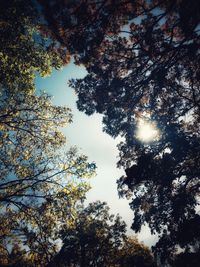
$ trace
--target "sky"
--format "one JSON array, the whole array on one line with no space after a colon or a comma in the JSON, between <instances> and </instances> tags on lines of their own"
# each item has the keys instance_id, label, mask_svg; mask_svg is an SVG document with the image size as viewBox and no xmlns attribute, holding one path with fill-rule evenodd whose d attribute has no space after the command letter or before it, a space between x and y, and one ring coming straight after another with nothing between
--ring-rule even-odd
<instances>
[{"instance_id":1,"label":"sky","mask_svg":"<svg viewBox=\"0 0 200 267\"><path fill-rule=\"evenodd\" d=\"M90 162L95 162L97 166L97 175L91 181L91 189L87 194L87 198L86 203L92 202L97 200L106 201L110 209L111 213L116 214L118 213L127 224L127 232L130 236L135 234L130 228L133 218L133 212L130 208L127 200L118 197L116 180L124 174L123 170L117 169L116 164L118 160L118 153L116 145L119 143L119 139L114 139L102 131L102 115L96 114L88 116L77 110L76 103L77 98L72 88L67 85L70 78L83 78L87 73L84 67L76 66L72 63L71 63L59 71L54 70L51 76L45 78L37 77L35 82L37 90L46 92L53 96L53 102L55 105L66 106L71 108L73 116L73 123L62 129L67 139L67 147L73 146L77 146L83 154L87 155ZM154 236L151 236L150 232L147 226L142 228L141 233L137 235L140 241L144 242L146 245L151 246L158 239Z\"/></svg>"}]
</instances>

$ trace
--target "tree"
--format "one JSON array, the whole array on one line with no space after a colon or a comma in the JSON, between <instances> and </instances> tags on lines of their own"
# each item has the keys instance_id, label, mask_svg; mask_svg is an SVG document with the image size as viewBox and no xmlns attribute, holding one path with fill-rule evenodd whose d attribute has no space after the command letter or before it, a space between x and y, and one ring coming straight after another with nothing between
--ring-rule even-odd
<instances>
[{"instance_id":1,"label":"tree","mask_svg":"<svg viewBox=\"0 0 200 267\"><path fill-rule=\"evenodd\" d=\"M72 227L64 226L61 232L61 237L63 244L59 252L48 266L82 266L80 267L89 266L95 267L102 266L117 266L115 267L130 266L153 266L153 258L148 248L138 242L137 238L131 239L127 238L126 233L126 226L119 216L110 215L108 206L104 202L96 201L98 202L90 203L87 207L79 206L78 215L75 221L75 223Z\"/></svg>"},{"instance_id":2,"label":"tree","mask_svg":"<svg viewBox=\"0 0 200 267\"><path fill-rule=\"evenodd\" d=\"M119 251L117 258L118 266L121 267L127 267L140 266L145 267L149 266L153 267L156 266L152 255L148 247L147 247L138 241L136 237L132 238L128 237L125 241L122 247Z\"/></svg>"},{"instance_id":3,"label":"tree","mask_svg":"<svg viewBox=\"0 0 200 267\"><path fill-rule=\"evenodd\" d=\"M132 11L135 4L130 1L121 0L113 1L93 1L89 0L85 1L80 0L78 1L56 1L38 0L38 5L40 5L42 11L41 14L43 18L41 25L41 33L57 41L56 46L60 48L58 49L61 55L68 53L67 54L68 56L73 55L77 64L84 63L86 64L91 56L96 52L96 49L107 36L118 32L122 25L126 24L129 18L133 16Z\"/></svg>"},{"instance_id":4,"label":"tree","mask_svg":"<svg viewBox=\"0 0 200 267\"><path fill-rule=\"evenodd\" d=\"M1 39L0 50L0 78L1 86L14 93L18 89L22 92L33 93L35 89L34 81L36 73L39 73L42 77L50 74L53 68L59 69L62 65L62 60L56 50L51 49L51 42L49 42L39 34L39 17L38 12L32 1L21 0L23 1L12 0L10 1L1 1L0 6L1 11L0 18L0 35Z\"/></svg>"},{"instance_id":5,"label":"tree","mask_svg":"<svg viewBox=\"0 0 200 267\"><path fill-rule=\"evenodd\" d=\"M89 206L85 208L79 207L77 219L75 220L75 224L70 227L65 226L61 232L61 238L63 241L63 245L59 253L55 256L54 260L50 266L60 266L59 264L66 266L109 266L114 259L117 251L118 247L120 247L125 236L126 226L119 216L114 217L114 216L109 214L109 209L106 203L97 201L88 205Z\"/></svg>"},{"instance_id":6,"label":"tree","mask_svg":"<svg viewBox=\"0 0 200 267\"><path fill-rule=\"evenodd\" d=\"M1 246L1 258L6 257L9 263L9 255L7 252L12 245L16 243L23 247L26 246L26 255L31 259L32 263L46 265L57 251L58 247L59 231L63 224L72 223L76 217L76 205L85 198L85 194L89 189L89 185L86 179L93 175L95 166L90 165L86 160L85 156L76 155L76 151L70 150L65 156L67 157L66 161L69 166L64 170L61 169L59 173L54 170L55 174L48 176L44 180L39 177L29 189L30 193L28 194L15 194L12 201L8 202L10 204L1 204L2 209L0 218L1 222L0 234ZM24 184L23 186L19 183L17 191L22 191ZM34 186L36 182L38 186ZM33 190L33 195L31 192Z\"/></svg>"},{"instance_id":7,"label":"tree","mask_svg":"<svg viewBox=\"0 0 200 267\"><path fill-rule=\"evenodd\" d=\"M0 77L0 146L1 150L0 159L0 265L18 264L18 257L15 262L12 251L17 243L21 254L25 253L34 266L44 265L49 261L57 249L56 243L58 238L58 233L64 218L70 223L73 219L77 203L85 198L85 194L89 189L88 179L94 174L96 164L87 162L87 157L78 153L76 148L64 149L66 140L59 128L73 121L69 108L52 105L50 96L45 93L36 93L34 82L37 73L43 76L49 74L53 68L60 68L62 61L56 50L51 49L51 42L43 38L38 31L38 12L31 1L1 1L0 6L1 10L0 19L0 34L1 38L0 53L1 70Z\"/></svg>"},{"instance_id":8,"label":"tree","mask_svg":"<svg viewBox=\"0 0 200 267\"><path fill-rule=\"evenodd\" d=\"M127 15L123 8L118 10L117 14L111 11L114 16L109 24L102 24L102 16L91 16L91 28L88 24L84 24L86 37L82 39L84 51L79 51L79 61L84 63L88 72L85 78L71 81L70 85L74 88L78 96L77 107L89 115L95 112L103 114L104 131L114 137L120 136L124 137L124 142L119 143L120 157L118 165L124 167L127 174L118 181L120 195L132 196L131 206L135 214L133 226L134 231L140 231L142 225L147 222L153 232L157 232L164 237L166 232L171 242L168 247L171 254L164 254L172 257L175 252L174 248L173 233L178 232L183 222L193 220L197 211L199 192L199 166L200 162L199 123L200 119L199 114L200 101L199 96L199 49L200 37L199 33L200 13L200 6L198 1L153 1L146 1L130 1L115 1L123 6L131 5ZM140 118L156 122L161 134L160 139L145 145L136 138L137 124ZM95 25L102 25L105 34L100 42L96 36ZM68 24L64 25L65 17L63 13L59 18L59 26L61 20L65 32L69 31ZM67 47L67 37L63 34L61 43ZM83 1L87 11L91 3L87 1ZM118 20L117 30L110 30L116 22ZM104 9L109 1L100 2ZM80 12L78 22L85 16ZM128 19L120 22L119 17ZM108 12L103 14L108 17ZM162 241L159 246L163 245Z\"/></svg>"},{"instance_id":9,"label":"tree","mask_svg":"<svg viewBox=\"0 0 200 267\"><path fill-rule=\"evenodd\" d=\"M161 260L161 263L164 264L167 262L172 266L178 267L181 266L193 266L198 265L200 255L199 254L199 239L200 233L199 224L200 216L196 214L192 217L190 219L186 219L179 223L176 228L173 228L170 233L166 231L162 236L156 245L153 249L154 253L158 255Z\"/></svg>"}]
</instances>

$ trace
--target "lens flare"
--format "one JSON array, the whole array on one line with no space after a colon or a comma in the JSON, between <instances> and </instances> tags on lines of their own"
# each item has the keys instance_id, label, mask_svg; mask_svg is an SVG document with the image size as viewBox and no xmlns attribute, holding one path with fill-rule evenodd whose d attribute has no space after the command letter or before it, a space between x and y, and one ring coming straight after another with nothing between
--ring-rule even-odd
<instances>
[{"instance_id":1,"label":"lens flare","mask_svg":"<svg viewBox=\"0 0 200 267\"><path fill-rule=\"evenodd\" d=\"M146 143L158 140L159 138L159 131L156 127L155 124L149 121L150 120L146 121L144 119L140 119L138 122L138 125L136 134L136 138L137 138L141 141Z\"/></svg>"}]
</instances>

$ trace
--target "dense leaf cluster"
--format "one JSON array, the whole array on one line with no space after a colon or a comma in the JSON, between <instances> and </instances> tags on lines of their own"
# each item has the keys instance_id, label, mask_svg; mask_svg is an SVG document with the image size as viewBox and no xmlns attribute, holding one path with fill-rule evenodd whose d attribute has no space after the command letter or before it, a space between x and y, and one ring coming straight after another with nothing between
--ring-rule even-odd
<instances>
[{"instance_id":1,"label":"dense leaf cluster","mask_svg":"<svg viewBox=\"0 0 200 267\"><path fill-rule=\"evenodd\" d=\"M133 266L140 267L140 266L147 267L151 267L155 266L153 260L152 254L148 248L142 244L135 238L128 238L126 235L126 225L119 216L110 215L108 206L104 202L96 201L98 202L91 203L86 207L79 206L77 219L72 227L63 227L61 234L61 238L63 241L63 246L59 252L48 266L60 266L101 267L129 267Z\"/></svg>"}]
</instances>

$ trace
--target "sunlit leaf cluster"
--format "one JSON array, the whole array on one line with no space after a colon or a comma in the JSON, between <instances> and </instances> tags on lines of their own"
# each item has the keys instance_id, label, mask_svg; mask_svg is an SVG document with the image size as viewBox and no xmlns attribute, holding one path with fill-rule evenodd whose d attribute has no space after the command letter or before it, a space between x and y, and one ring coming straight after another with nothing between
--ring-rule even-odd
<instances>
[{"instance_id":1,"label":"sunlit leaf cluster","mask_svg":"<svg viewBox=\"0 0 200 267\"><path fill-rule=\"evenodd\" d=\"M66 146L66 139L61 131L62 127L72 122L72 116L69 108L54 105L50 96L46 93L37 93L34 82L37 74L43 77L50 74L54 68L59 69L62 63L60 56L55 49L51 49L51 42L40 35L39 28L40 20L37 8L32 1L1 1L0 6L1 11L0 18L0 35L1 39L0 54L0 165L0 264L4 266L15 264L22 266L29 264L36 266L45 266L58 249L58 236L59 230L63 223L72 223L76 214L75 208L78 202L83 201L86 193L90 188L88 179L94 175L96 167L94 163L89 163L85 155L80 155L75 147L70 149Z\"/></svg>"}]
</instances>

